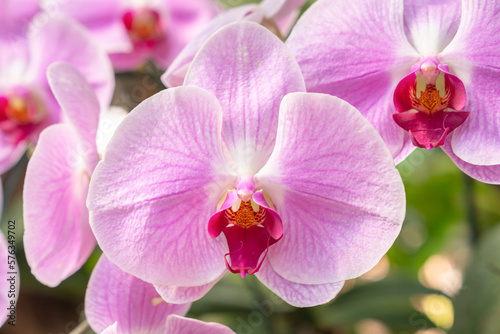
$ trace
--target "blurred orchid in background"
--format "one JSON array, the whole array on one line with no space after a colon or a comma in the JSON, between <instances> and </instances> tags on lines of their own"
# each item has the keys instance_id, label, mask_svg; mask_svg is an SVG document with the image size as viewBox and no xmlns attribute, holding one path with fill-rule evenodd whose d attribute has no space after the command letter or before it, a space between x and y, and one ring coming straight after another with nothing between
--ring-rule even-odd
<instances>
[{"instance_id":1,"label":"blurred orchid in background","mask_svg":"<svg viewBox=\"0 0 500 334\"><path fill-rule=\"evenodd\" d=\"M109 105L113 93L114 83L114 76L112 67L106 54L93 43L88 33L78 23L66 18L52 18L47 21L42 20L42 12L34 17L29 25L23 20L27 26L27 30L24 35L19 36L14 33L23 30L19 27L9 26L12 30L6 31L2 29L0 64L0 129L0 173L4 172L13 166L24 153L29 144L36 144L40 132L49 125L60 122L61 109L51 92L47 81L46 74L47 67L54 61L65 61L77 67L95 90L101 106Z\"/></svg>"},{"instance_id":2,"label":"blurred orchid in background","mask_svg":"<svg viewBox=\"0 0 500 334\"><path fill-rule=\"evenodd\" d=\"M214 334L230 334L235 332L222 325L214 323L208 323L183 317L190 308L190 304L169 304L162 299L152 284L146 283L138 278L124 272L102 255L95 267L90 278L85 299L85 313L91 328L98 333L135 334L195 334L199 333Z\"/></svg>"},{"instance_id":3,"label":"blurred orchid in background","mask_svg":"<svg viewBox=\"0 0 500 334\"><path fill-rule=\"evenodd\" d=\"M28 31L28 26L33 17L40 11L39 0L2 0L0 3L0 22L2 23L0 26L0 38L4 41L15 42L27 37Z\"/></svg>"},{"instance_id":4,"label":"blurred orchid in background","mask_svg":"<svg viewBox=\"0 0 500 334\"><path fill-rule=\"evenodd\" d=\"M166 69L170 63L186 44L190 42L219 11L216 0L105 0L74 0L61 3L51 0L44 0L41 5L47 12L62 13L74 18L85 26L100 45L106 49L115 68L121 71L132 70L139 66L149 59L154 60L162 69Z\"/></svg>"},{"instance_id":5,"label":"blurred orchid in background","mask_svg":"<svg viewBox=\"0 0 500 334\"><path fill-rule=\"evenodd\" d=\"M440 146L465 173L483 182L500 183L500 82L498 78L500 74L500 3L496 1L487 2L478 0L416 1L349 1L319 0L303 15L292 32L287 42L302 69L308 91L328 93L345 99L359 109L376 128L384 139L397 163L405 159L416 147L430 148Z\"/></svg>"},{"instance_id":6,"label":"blurred orchid in background","mask_svg":"<svg viewBox=\"0 0 500 334\"><path fill-rule=\"evenodd\" d=\"M228 24L244 20L259 23L268 28L276 34L280 36L286 36L297 19L300 9L306 0L265 0L258 4L248 4L235 7L227 10L219 15L206 25L203 31L194 38L179 54L174 60L162 77L163 84L168 87L174 87L182 85L189 66L198 51L209 38L220 28Z\"/></svg>"},{"instance_id":7,"label":"blurred orchid in background","mask_svg":"<svg viewBox=\"0 0 500 334\"><path fill-rule=\"evenodd\" d=\"M125 111L115 108L103 112L95 92L76 68L67 63L55 63L50 66L48 72L48 80L55 97L62 108L64 122L50 126L42 131L38 145L28 165L24 187L24 246L28 263L34 276L41 282L49 286L55 286L72 274L82 266L96 245L95 239L89 225L86 201L89 181L104 149L117 126L126 115Z\"/></svg>"},{"instance_id":8,"label":"blurred orchid in background","mask_svg":"<svg viewBox=\"0 0 500 334\"><path fill-rule=\"evenodd\" d=\"M155 285L166 301L179 303L200 299L228 269L242 275L255 273L262 282L287 302L296 306L310 306L328 302L340 291L344 280L359 276L374 266L388 249L399 232L405 211L403 185L391 157L376 131L353 107L335 97L304 93L304 83L298 66L281 40L262 26L252 22L239 22L223 27L207 41L190 66L184 86L160 92L137 107L119 127L96 170L90 186L88 203L93 231L104 253L123 270Z\"/></svg>"}]
</instances>

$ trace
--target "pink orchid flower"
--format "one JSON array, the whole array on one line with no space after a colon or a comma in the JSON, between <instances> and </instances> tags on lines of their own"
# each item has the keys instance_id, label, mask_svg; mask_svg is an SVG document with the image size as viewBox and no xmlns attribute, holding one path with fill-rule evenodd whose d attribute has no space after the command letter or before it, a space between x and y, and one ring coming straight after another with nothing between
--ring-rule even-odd
<instances>
[{"instance_id":1,"label":"pink orchid flower","mask_svg":"<svg viewBox=\"0 0 500 334\"><path fill-rule=\"evenodd\" d=\"M38 0L0 0L0 22L2 23L0 26L0 39L12 41L25 37L28 30L29 23L36 14L40 11L39 2Z\"/></svg>"},{"instance_id":2,"label":"pink orchid flower","mask_svg":"<svg viewBox=\"0 0 500 334\"><path fill-rule=\"evenodd\" d=\"M190 303L180 304L169 304L162 299L152 284L147 283L134 276L127 274L102 255L92 273L87 289L85 300L85 313L90 326L96 333L117 334L196 334L200 333L213 334L235 334L230 329L222 325L214 323L207 323L183 317L190 307Z\"/></svg>"},{"instance_id":3,"label":"pink orchid flower","mask_svg":"<svg viewBox=\"0 0 500 334\"><path fill-rule=\"evenodd\" d=\"M84 29L74 21L63 18L52 18L43 21L43 14L38 14L31 22L28 28L30 33L25 36L14 35L16 39L0 38L0 159L0 174L12 167L24 153L28 145L37 142L40 132L48 126L61 121L61 110L49 87L46 76L47 67L54 61L65 61L74 65L80 70L95 89L101 105L106 105L110 102L114 86L114 73L106 53L98 48Z\"/></svg>"},{"instance_id":4,"label":"pink orchid flower","mask_svg":"<svg viewBox=\"0 0 500 334\"><path fill-rule=\"evenodd\" d=\"M88 213L86 202L89 180L99 160L99 155L103 150L117 125L127 113L119 108L100 113L101 108L93 89L75 67L67 63L55 63L48 68L48 80L55 96L63 111L66 122L53 125L42 131L38 145L28 164L23 192L24 214L24 246L27 260L35 277L41 282L49 286L55 286L78 270L87 259L95 246L96 242L88 222Z\"/></svg>"},{"instance_id":5,"label":"pink orchid flower","mask_svg":"<svg viewBox=\"0 0 500 334\"><path fill-rule=\"evenodd\" d=\"M381 134L398 164L417 147L429 148L440 146L464 172L483 182L500 183L500 81L500 33L500 5L499 1L463 0L434 1L370 0L341 1L319 0L305 13L294 28L287 42L303 71L308 91L328 93L345 99L359 109Z\"/></svg>"},{"instance_id":6,"label":"pink orchid flower","mask_svg":"<svg viewBox=\"0 0 500 334\"><path fill-rule=\"evenodd\" d=\"M90 186L88 202L91 225L102 251L121 269L155 285L166 301L179 303L199 299L229 270L244 275L253 273L268 287L293 306L310 306L328 302L340 291L344 280L359 276L374 266L393 243L400 230L405 211L404 188L391 157L379 135L357 110L342 100L325 94L304 93L304 83L299 67L282 41L267 29L253 22L240 22L225 26L212 36L197 54L187 74L185 85L160 92L138 106L119 127L96 170Z\"/></svg>"},{"instance_id":7,"label":"pink orchid flower","mask_svg":"<svg viewBox=\"0 0 500 334\"><path fill-rule=\"evenodd\" d=\"M189 66L198 51L203 45L209 37L219 29L227 24L244 20L259 23L271 29L278 28L276 32L284 36L288 34L298 16L300 9L306 0L265 0L258 4L248 4L232 8L214 18L196 38L195 38L184 48L174 60L162 77L162 82L168 87L176 87L182 85Z\"/></svg>"},{"instance_id":8,"label":"pink orchid flower","mask_svg":"<svg viewBox=\"0 0 500 334\"><path fill-rule=\"evenodd\" d=\"M9 236L9 242L1 231L0 234L0 275L4 278L0 280L0 291L4 292L0 296L0 327L6 322L15 320L15 304L17 301L19 292L19 279L17 261L15 257L15 251L16 247L15 240L18 236L14 233L17 231L16 225L9 222L7 232ZM3 194L0 184L0 203L3 203ZM9 317L14 313L14 319Z\"/></svg>"},{"instance_id":9,"label":"pink orchid flower","mask_svg":"<svg viewBox=\"0 0 500 334\"><path fill-rule=\"evenodd\" d=\"M74 18L87 27L99 44L106 48L116 69L121 70L131 70L137 67L149 59L154 60L161 68L166 69L170 63L186 44L196 36L204 27L219 11L215 0L105 0L78 0L66 1L60 4L53 5L53 1L48 0L44 2L44 8L50 12L61 12Z\"/></svg>"}]
</instances>

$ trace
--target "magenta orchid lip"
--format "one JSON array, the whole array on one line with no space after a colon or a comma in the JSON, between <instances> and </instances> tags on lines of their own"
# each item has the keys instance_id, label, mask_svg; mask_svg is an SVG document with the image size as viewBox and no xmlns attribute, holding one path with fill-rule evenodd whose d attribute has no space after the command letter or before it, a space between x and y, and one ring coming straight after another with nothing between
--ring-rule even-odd
<instances>
[{"instance_id":1,"label":"magenta orchid lip","mask_svg":"<svg viewBox=\"0 0 500 334\"><path fill-rule=\"evenodd\" d=\"M208 225L208 232L212 238L216 238L223 232L228 243L229 253L225 254L225 261L227 269L233 273L240 273L243 278L247 274L254 274L258 271L264 260L270 247L281 239L283 235L282 221L277 212L271 208L264 197L262 190L255 191L253 179L245 178L239 181L236 190L227 190L224 201L221 207L210 219Z\"/></svg>"},{"instance_id":2,"label":"magenta orchid lip","mask_svg":"<svg viewBox=\"0 0 500 334\"><path fill-rule=\"evenodd\" d=\"M0 129L4 134L8 141L14 145L18 145L29 138L39 123L43 122L47 115L44 105L36 95L26 89L25 87L20 86L18 87L12 87L10 91L4 96L0 96Z\"/></svg>"},{"instance_id":3,"label":"magenta orchid lip","mask_svg":"<svg viewBox=\"0 0 500 334\"><path fill-rule=\"evenodd\" d=\"M451 132L464 123L470 113L462 111L466 102L466 95L463 83L455 76L449 73L448 66L442 64L434 57L426 57L418 64L412 67L413 72L401 80L396 87L394 94L394 103L398 113L393 114L393 119L400 127L409 132L413 144L418 147L429 149L444 145L445 139Z\"/></svg>"}]
</instances>

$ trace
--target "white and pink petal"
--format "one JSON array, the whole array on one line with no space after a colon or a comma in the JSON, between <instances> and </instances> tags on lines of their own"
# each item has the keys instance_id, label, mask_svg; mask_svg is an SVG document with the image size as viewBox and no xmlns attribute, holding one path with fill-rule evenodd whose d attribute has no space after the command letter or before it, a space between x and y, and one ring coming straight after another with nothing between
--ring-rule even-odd
<instances>
[{"instance_id":1,"label":"white and pink petal","mask_svg":"<svg viewBox=\"0 0 500 334\"><path fill-rule=\"evenodd\" d=\"M492 165L478 165L467 162L461 159L455 154L451 145L447 142L442 147L443 149L457 166L461 170L466 174L475 179L481 182L492 184L500 184L500 164Z\"/></svg>"},{"instance_id":2,"label":"white and pink petal","mask_svg":"<svg viewBox=\"0 0 500 334\"><path fill-rule=\"evenodd\" d=\"M99 333L108 330L113 334L112 327L116 326L116 332L122 334L134 334L138 333L149 334L160 334L167 333L166 319L171 314L185 315L191 304L169 304L162 299L152 285L124 272L102 255L92 273L87 289L85 300L85 313L91 328Z\"/></svg>"},{"instance_id":3,"label":"white and pink petal","mask_svg":"<svg viewBox=\"0 0 500 334\"><path fill-rule=\"evenodd\" d=\"M211 322L209 323L200 321L195 319L187 318L175 315L170 315L167 319L167 334L196 334L200 333L207 334L236 334L232 330L225 326L220 324Z\"/></svg>"},{"instance_id":4,"label":"white and pink petal","mask_svg":"<svg viewBox=\"0 0 500 334\"><path fill-rule=\"evenodd\" d=\"M213 94L196 87L178 87L163 91L146 100L130 113L118 128L92 178L88 202L92 227L100 246L106 255L122 269L144 280L158 285L175 286L199 286L215 281L225 270L223 256L226 247L222 241L213 239L207 234L207 224L216 207L223 190L232 183L222 152L220 132L222 116L220 106Z\"/></svg>"},{"instance_id":5,"label":"white and pink petal","mask_svg":"<svg viewBox=\"0 0 500 334\"><path fill-rule=\"evenodd\" d=\"M461 127L454 131L451 142L451 146L455 155L468 164L477 165L491 166L500 164L500 156L496 153L500 148L500 138L499 134L500 124L499 118L500 106L500 84L498 78L500 74L500 37L497 32L500 28L500 4L496 2L488 2L477 0L463 0L460 25L454 39L439 56L440 61L449 65L450 71L463 81L467 95L467 101L464 111L471 111L470 116Z\"/></svg>"},{"instance_id":6,"label":"white and pink petal","mask_svg":"<svg viewBox=\"0 0 500 334\"><path fill-rule=\"evenodd\" d=\"M91 175L99 160L96 144L96 138L99 121L100 107L94 91L79 71L72 64L61 62L57 62L50 65L47 72L47 76L49 84L55 97L63 111L64 119L72 125L78 137L80 144L78 148L84 157L85 163L90 174Z\"/></svg>"},{"instance_id":7,"label":"white and pink petal","mask_svg":"<svg viewBox=\"0 0 500 334\"><path fill-rule=\"evenodd\" d=\"M239 175L251 175L256 172L265 164L274 147L279 109L282 98L289 92L305 91L303 79L299 68L290 52L280 39L265 28L255 23L245 21L227 25L222 28L207 41L197 54L190 67L185 80L185 85L201 87L213 93L220 102L223 113L222 135L231 158L230 164Z\"/></svg>"},{"instance_id":8,"label":"white and pink petal","mask_svg":"<svg viewBox=\"0 0 500 334\"><path fill-rule=\"evenodd\" d=\"M54 15L60 13L68 16L76 20L88 29L96 42L110 53L123 52L128 52L132 51L133 47L124 25L122 18L125 9L123 1L117 0L109 0L105 1L95 0L78 0L58 2L50 0L41 0L41 7L50 15Z\"/></svg>"},{"instance_id":9,"label":"white and pink petal","mask_svg":"<svg viewBox=\"0 0 500 334\"><path fill-rule=\"evenodd\" d=\"M270 263L266 258L259 271L256 274L260 281L272 291L290 305L297 307L312 307L330 302L340 291L344 285L344 281L334 283L320 284L303 284L295 283L285 279L275 272Z\"/></svg>"},{"instance_id":10,"label":"white and pink petal","mask_svg":"<svg viewBox=\"0 0 500 334\"><path fill-rule=\"evenodd\" d=\"M47 82L46 73L48 66L55 61L63 61L71 64L79 70L94 90L98 98L100 107L104 109L108 107L111 100L114 88L114 74L112 66L106 53L92 38L89 32L77 22L67 17L57 15L48 20L37 20L36 16L31 24L31 28L36 34L36 38L29 38L31 59L27 75L33 83L42 86ZM40 25L39 21L44 23Z\"/></svg>"},{"instance_id":11,"label":"white and pink petal","mask_svg":"<svg viewBox=\"0 0 500 334\"><path fill-rule=\"evenodd\" d=\"M326 94L308 93L296 93L287 95L282 102L276 147L266 166L256 175L259 185L272 200L283 223L283 238L269 249L268 260L277 274L291 282L310 285L340 282L361 275L373 267L391 246L400 231L405 212L405 201L404 188L391 156L377 132L356 109L344 101Z\"/></svg>"},{"instance_id":12,"label":"white and pink petal","mask_svg":"<svg viewBox=\"0 0 500 334\"><path fill-rule=\"evenodd\" d=\"M128 114L127 111L119 107L113 106L108 109L104 111L100 114L96 137L95 142L96 140L97 151L100 156L102 156L107 146L115 132L117 128L125 118Z\"/></svg>"},{"instance_id":13,"label":"white and pink petal","mask_svg":"<svg viewBox=\"0 0 500 334\"><path fill-rule=\"evenodd\" d=\"M180 304L192 302L196 301L202 298L219 280L222 276L212 282L199 286L184 287L182 286L167 286L155 285L156 290L165 301L169 303Z\"/></svg>"},{"instance_id":14,"label":"white and pink petal","mask_svg":"<svg viewBox=\"0 0 500 334\"><path fill-rule=\"evenodd\" d=\"M154 57L158 64L164 69L168 67L185 46L198 36L202 32L215 16L219 13L220 9L215 1L211 0L188 0L184 1L172 0L163 0L163 4L164 24L166 39L165 47L155 50Z\"/></svg>"},{"instance_id":15,"label":"white and pink petal","mask_svg":"<svg viewBox=\"0 0 500 334\"><path fill-rule=\"evenodd\" d=\"M404 0L404 19L405 31L409 41L416 50L422 55L437 55L447 46L454 37L458 29L460 22L462 9L461 0L447 0L443 1L427 0Z\"/></svg>"},{"instance_id":16,"label":"white and pink petal","mask_svg":"<svg viewBox=\"0 0 500 334\"><path fill-rule=\"evenodd\" d=\"M470 82L466 87L467 100L464 111L471 112L465 122L452 133L450 143L454 153L462 160L470 164L487 166L500 164L500 117L500 82L498 79L500 76L500 68L472 66L470 76Z\"/></svg>"},{"instance_id":17,"label":"white and pink petal","mask_svg":"<svg viewBox=\"0 0 500 334\"><path fill-rule=\"evenodd\" d=\"M4 38L13 41L17 40L18 41L27 38L28 32L27 22L30 22L31 20L40 10L39 4L37 0L19 0L15 1L11 0L3 0L0 6L1 13L0 17L2 24L0 28L0 39Z\"/></svg>"},{"instance_id":18,"label":"white and pink petal","mask_svg":"<svg viewBox=\"0 0 500 334\"><path fill-rule=\"evenodd\" d=\"M162 82L168 87L176 87L183 84L188 68L198 51L209 38L212 35L219 29L228 24L239 21L243 19L260 23L264 16L263 11L257 10L258 6L252 4L232 8L220 14L207 24L203 30L187 44L171 63L167 70L162 76Z\"/></svg>"},{"instance_id":19,"label":"white and pink petal","mask_svg":"<svg viewBox=\"0 0 500 334\"><path fill-rule=\"evenodd\" d=\"M33 274L39 281L51 287L55 286L78 270L87 259L95 246L96 242L89 225L86 201L90 176L84 165L83 158L78 150L79 140L69 124L57 124L51 126L43 131L38 145L28 164L23 192L24 212L24 246L27 260Z\"/></svg>"}]
</instances>

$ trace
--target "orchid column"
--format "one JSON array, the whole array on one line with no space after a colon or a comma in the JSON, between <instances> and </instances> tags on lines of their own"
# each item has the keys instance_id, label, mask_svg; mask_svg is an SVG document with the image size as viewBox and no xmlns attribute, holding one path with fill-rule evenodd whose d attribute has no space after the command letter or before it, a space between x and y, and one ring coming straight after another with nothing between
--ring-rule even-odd
<instances>
[{"instance_id":1,"label":"orchid column","mask_svg":"<svg viewBox=\"0 0 500 334\"><path fill-rule=\"evenodd\" d=\"M330 301L340 290L345 280L361 275L373 267L393 243L400 230L405 211L404 188L389 152L373 127L349 103L328 95L305 93L303 79L297 64L282 41L262 26L251 22L240 22L222 28L208 40L193 60L186 77L185 86L165 90L145 101L132 111L117 130L91 180L88 202L91 225L100 246L108 258L123 270L155 285L166 301L180 303L201 298L228 270L242 274L255 274L263 283L289 303L298 306L312 306Z\"/></svg>"}]
</instances>

